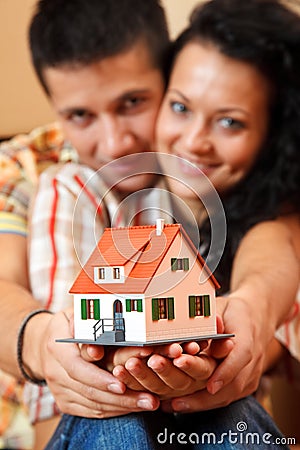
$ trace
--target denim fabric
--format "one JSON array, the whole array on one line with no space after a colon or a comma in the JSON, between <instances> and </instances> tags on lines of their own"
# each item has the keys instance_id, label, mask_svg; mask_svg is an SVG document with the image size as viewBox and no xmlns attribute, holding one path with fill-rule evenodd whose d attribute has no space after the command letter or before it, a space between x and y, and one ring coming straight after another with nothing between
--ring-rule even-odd
<instances>
[{"instance_id":1,"label":"denim fabric","mask_svg":"<svg viewBox=\"0 0 300 450\"><path fill-rule=\"evenodd\" d=\"M252 395L247 398L237 401L226 407L192 414L186 415L181 415L177 418L179 426L194 443L191 447L184 447L196 450L212 450L216 449L221 450L242 450L247 449L251 450L260 449L264 450L279 449L290 449L285 443L286 439L279 430L271 418ZM195 431L200 440L197 445L195 438Z\"/></svg>"},{"instance_id":2,"label":"denim fabric","mask_svg":"<svg viewBox=\"0 0 300 450\"><path fill-rule=\"evenodd\" d=\"M174 415L166 414L159 411L154 412L134 414L108 419L89 419L64 415L57 429L45 450L149 450L164 449L223 450L288 449L288 445L282 444L284 438L269 416L253 397L248 397L223 408L198 413Z\"/></svg>"},{"instance_id":3,"label":"denim fabric","mask_svg":"<svg viewBox=\"0 0 300 450\"><path fill-rule=\"evenodd\" d=\"M66 415L63 416L51 440L45 450L150 450L154 450L158 448L170 449L174 449L174 446L168 445L161 446L157 444L156 436L160 433L162 423L169 429L175 430L175 423L173 415L167 415L159 412L154 412L133 414L107 419L89 419Z\"/></svg>"}]
</instances>

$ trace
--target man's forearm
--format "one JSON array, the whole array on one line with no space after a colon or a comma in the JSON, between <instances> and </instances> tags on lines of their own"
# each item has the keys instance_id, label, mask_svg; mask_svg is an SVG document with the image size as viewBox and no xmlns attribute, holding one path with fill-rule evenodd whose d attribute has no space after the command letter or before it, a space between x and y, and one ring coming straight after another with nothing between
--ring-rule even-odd
<instances>
[{"instance_id":1,"label":"man's forearm","mask_svg":"<svg viewBox=\"0 0 300 450\"><path fill-rule=\"evenodd\" d=\"M0 280L0 306L1 316L0 339L2 343L0 347L0 368L13 375L18 377L21 376L17 361L17 338L21 324L27 314L36 309L40 308L40 303L33 299L29 292L24 288L10 281Z\"/></svg>"},{"instance_id":2,"label":"man's forearm","mask_svg":"<svg viewBox=\"0 0 300 450\"><path fill-rule=\"evenodd\" d=\"M292 237L289 228L282 224L277 222L265 222L253 228L244 238L237 253L233 267L231 289L235 297L240 297L257 310L257 318L262 311L265 321L275 329L285 320L294 302L299 283L299 264L293 244Z\"/></svg>"}]
</instances>

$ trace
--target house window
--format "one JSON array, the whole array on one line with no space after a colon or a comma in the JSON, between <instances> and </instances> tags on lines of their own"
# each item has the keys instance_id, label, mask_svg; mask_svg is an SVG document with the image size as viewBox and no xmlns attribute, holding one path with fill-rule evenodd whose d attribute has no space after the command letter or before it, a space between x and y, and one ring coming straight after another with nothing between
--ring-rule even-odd
<instances>
[{"instance_id":1,"label":"house window","mask_svg":"<svg viewBox=\"0 0 300 450\"><path fill-rule=\"evenodd\" d=\"M84 320L91 319L95 320L99 320L100 318L100 300L98 299L81 299L81 319Z\"/></svg>"},{"instance_id":2,"label":"house window","mask_svg":"<svg viewBox=\"0 0 300 450\"><path fill-rule=\"evenodd\" d=\"M189 270L189 258L171 258L171 270L174 271L180 270L187 271Z\"/></svg>"},{"instance_id":3,"label":"house window","mask_svg":"<svg viewBox=\"0 0 300 450\"><path fill-rule=\"evenodd\" d=\"M116 267L117 268L113 268L113 278L116 279L120 279L120 268Z\"/></svg>"},{"instance_id":4,"label":"house window","mask_svg":"<svg viewBox=\"0 0 300 450\"><path fill-rule=\"evenodd\" d=\"M156 321L162 319L166 319L171 320L175 318L174 309L174 297L169 297L167 298L153 298L152 301L152 320Z\"/></svg>"},{"instance_id":5,"label":"house window","mask_svg":"<svg viewBox=\"0 0 300 450\"><path fill-rule=\"evenodd\" d=\"M143 312L142 301L142 299L126 299L126 312L133 312L131 311Z\"/></svg>"},{"instance_id":6,"label":"house window","mask_svg":"<svg viewBox=\"0 0 300 450\"><path fill-rule=\"evenodd\" d=\"M208 295L202 295L198 296L189 296L189 317L193 317L202 316L207 317L211 315L210 308L210 296Z\"/></svg>"},{"instance_id":7,"label":"house window","mask_svg":"<svg viewBox=\"0 0 300 450\"><path fill-rule=\"evenodd\" d=\"M102 280L105 279L105 269L103 268L99 268L98 271L98 279Z\"/></svg>"}]
</instances>

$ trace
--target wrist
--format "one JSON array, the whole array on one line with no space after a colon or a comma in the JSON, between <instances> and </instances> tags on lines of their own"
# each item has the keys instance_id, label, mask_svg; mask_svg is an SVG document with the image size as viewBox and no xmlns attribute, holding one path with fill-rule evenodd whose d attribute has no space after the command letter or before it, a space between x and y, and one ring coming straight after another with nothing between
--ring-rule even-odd
<instances>
[{"instance_id":1,"label":"wrist","mask_svg":"<svg viewBox=\"0 0 300 450\"><path fill-rule=\"evenodd\" d=\"M258 291L260 290L242 288L237 290L228 296L229 304L234 302L239 304L244 312L244 317L247 316L259 336L263 337L265 344L268 344L273 337L276 329L276 317L271 308L267 297Z\"/></svg>"},{"instance_id":2,"label":"wrist","mask_svg":"<svg viewBox=\"0 0 300 450\"><path fill-rule=\"evenodd\" d=\"M33 383L42 385L46 384L43 378L40 354L41 330L44 330L51 319L50 314L53 314L49 311L44 309L39 309L30 312L24 319L20 327L17 342L17 358L20 371L25 379Z\"/></svg>"}]
</instances>

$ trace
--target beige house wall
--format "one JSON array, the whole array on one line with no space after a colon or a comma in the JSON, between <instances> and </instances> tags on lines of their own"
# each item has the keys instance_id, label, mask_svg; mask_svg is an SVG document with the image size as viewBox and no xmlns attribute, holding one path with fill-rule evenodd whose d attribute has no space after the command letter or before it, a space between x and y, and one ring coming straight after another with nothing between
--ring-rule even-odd
<instances>
[{"instance_id":1,"label":"beige house wall","mask_svg":"<svg viewBox=\"0 0 300 450\"><path fill-rule=\"evenodd\" d=\"M31 67L30 58L27 46L27 28L36 0L0 0L0 50L1 60L0 83L0 138L10 136L20 132L26 132L37 126L49 122L55 118L48 101L39 85ZM173 37L186 23L186 19L190 11L198 0L162 0L166 8Z\"/></svg>"},{"instance_id":2,"label":"beige house wall","mask_svg":"<svg viewBox=\"0 0 300 450\"><path fill-rule=\"evenodd\" d=\"M200 283L199 281L202 268L195 254L178 233L164 257L158 269L146 290L145 295L147 296L145 304L146 310L146 332L147 340L164 339L170 339L183 338L216 334L216 309L215 288L212 282L208 278L204 283ZM164 320L152 321L152 298L159 298L161 297L165 298L170 297L174 297L174 308L175 318L172 320ZM210 299L210 316L206 317L202 316L191 318L189 316L189 303L188 299L189 295L209 295ZM171 271L171 259L175 257L178 258L189 258L189 271Z\"/></svg>"}]
</instances>

